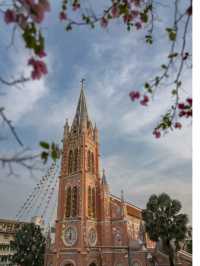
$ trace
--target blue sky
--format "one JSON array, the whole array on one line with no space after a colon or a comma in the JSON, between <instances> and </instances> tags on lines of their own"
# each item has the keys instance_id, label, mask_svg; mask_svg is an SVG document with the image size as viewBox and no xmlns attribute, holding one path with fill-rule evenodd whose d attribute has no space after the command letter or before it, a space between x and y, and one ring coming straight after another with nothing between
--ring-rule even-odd
<instances>
[{"instance_id":1,"label":"blue sky","mask_svg":"<svg viewBox=\"0 0 200 266\"><path fill-rule=\"evenodd\" d=\"M85 92L90 116L93 122L97 123L100 133L101 166L106 169L106 173L112 193L119 195L122 188L125 192L125 198L140 207L144 207L149 196L153 193L160 193L165 192L182 201L184 211L191 216L192 192L192 167L191 122L186 122L182 130L170 133L159 140L155 140L152 135L152 131L162 114L169 108L171 100L169 85L164 85L148 108L144 108L130 101L128 94L132 89L141 89L144 82L158 73L160 65L165 62L169 46L166 35L162 29L166 21L171 27L172 15L172 10L170 5L166 7L159 25L156 29L155 44L149 49L145 43L143 32L126 32L122 24L118 21L105 30L99 28L92 30L85 28L78 28L71 32L66 33L63 27L56 18L58 10L57 4L53 4L53 12L49 15L46 23L43 27L47 40L49 75L44 80L28 83L22 89L6 88L0 87L5 93L0 99L0 106L5 106L7 115L14 123L19 134L27 146L35 150L40 140L61 140L66 117L71 122L74 114L80 90L80 80L85 77L86 81ZM19 177L7 177L5 170L0 169L0 218L13 217L42 174L38 171L32 179L24 169L17 169L20 175ZM8 49L4 47L9 41L8 31L0 32L2 37L0 47L0 69L4 76L15 76L20 73L30 71L24 68L27 58L20 40L16 39L15 47ZM191 73L187 70L183 74L184 88L181 96L185 98L191 95ZM1 149L3 154L9 153L18 148L10 135L9 141L2 142Z\"/></svg>"}]
</instances>

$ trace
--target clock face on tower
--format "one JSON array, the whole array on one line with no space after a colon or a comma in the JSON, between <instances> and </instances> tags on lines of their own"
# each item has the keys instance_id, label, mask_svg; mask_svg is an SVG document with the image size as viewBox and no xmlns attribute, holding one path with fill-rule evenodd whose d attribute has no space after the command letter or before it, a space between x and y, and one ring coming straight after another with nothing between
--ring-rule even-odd
<instances>
[{"instance_id":1,"label":"clock face on tower","mask_svg":"<svg viewBox=\"0 0 200 266\"><path fill-rule=\"evenodd\" d=\"M95 246L97 241L97 234L96 229L92 228L91 228L88 233L88 242L90 246Z\"/></svg>"},{"instance_id":2,"label":"clock face on tower","mask_svg":"<svg viewBox=\"0 0 200 266\"><path fill-rule=\"evenodd\" d=\"M70 246L74 245L76 243L77 239L77 229L74 227L71 226L67 227L65 230L64 228L63 236L63 240L65 244L65 245Z\"/></svg>"}]
</instances>

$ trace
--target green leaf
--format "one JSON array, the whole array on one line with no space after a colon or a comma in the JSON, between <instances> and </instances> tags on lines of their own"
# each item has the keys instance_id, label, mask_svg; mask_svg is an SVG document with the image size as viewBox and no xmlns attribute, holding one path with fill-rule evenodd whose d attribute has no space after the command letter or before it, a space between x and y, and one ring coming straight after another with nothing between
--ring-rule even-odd
<instances>
[{"instance_id":1,"label":"green leaf","mask_svg":"<svg viewBox=\"0 0 200 266\"><path fill-rule=\"evenodd\" d=\"M161 68L166 69L167 69L167 67L164 63L163 65L162 63Z\"/></svg>"},{"instance_id":2,"label":"green leaf","mask_svg":"<svg viewBox=\"0 0 200 266\"><path fill-rule=\"evenodd\" d=\"M44 165L46 163L48 159L49 153L48 153L44 151L41 153L41 160L42 158Z\"/></svg>"},{"instance_id":3,"label":"green leaf","mask_svg":"<svg viewBox=\"0 0 200 266\"><path fill-rule=\"evenodd\" d=\"M55 161L58 159L58 155L56 150L54 150L56 149L52 150L51 154L51 158Z\"/></svg>"},{"instance_id":4,"label":"green leaf","mask_svg":"<svg viewBox=\"0 0 200 266\"><path fill-rule=\"evenodd\" d=\"M46 141L41 141L40 144L41 147L45 149L49 149L49 143L45 142Z\"/></svg>"},{"instance_id":5,"label":"green leaf","mask_svg":"<svg viewBox=\"0 0 200 266\"><path fill-rule=\"evenodd\" d=\"M171 95L177 95L177 90L175 89L174 90L173 89L171 93L173 94Z\"/></svg>"},{"instance_id":6,"label":"green leaf","mask_svg":"<svg viewBox=\"0 0 200 266\"><path fill-rule=\"evenodd\" d=\"M140 12L140 17L142 21L142 22L147 23L148 21L148 16L147 12L142 12L141 14Z\"/></svg>"}]
</instances>

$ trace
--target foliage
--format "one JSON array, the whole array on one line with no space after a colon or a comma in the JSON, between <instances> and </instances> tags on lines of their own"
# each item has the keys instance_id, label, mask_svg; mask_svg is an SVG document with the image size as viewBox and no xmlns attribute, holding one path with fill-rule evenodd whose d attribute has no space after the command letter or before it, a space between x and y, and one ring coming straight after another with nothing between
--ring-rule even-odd
<instances>
[{"instance_id":1,"label":"foliage","mask_svg":"<svg viewBox=\"0 0 200 266\"><path fill-rule=\"evenodd\" d=\"M187 232L187 225L188 219L186 214L180 213L181 208L181 204L178 200L170 198L168 194L163 193L158 196L157 195L153 195L150 197L145 209L143 210L142 215L143 219L145 223L146 230L151 240L155 241L157 242L161 240L163 244L164 251L169 255L170 266L174 266L174 262L173 245L174 243L176 251L180 249L180 242L184 240Z\"/></svg>"},{"instance_id":2,"label":"foliage","mask_svg":"<svg viewBox=\"0 0 200 266\"><path fill-rule=\"evenodd\" d=\"M15 250L15 253L11 259L11 261L15 264L22 266L43 266L44 264L45 240L46 241L44 236L42 235L40 227L32 223L28 224L24 224L21 229L17 231L15 239L11 244L12 249Z\"/></svg>"}]
</instances>

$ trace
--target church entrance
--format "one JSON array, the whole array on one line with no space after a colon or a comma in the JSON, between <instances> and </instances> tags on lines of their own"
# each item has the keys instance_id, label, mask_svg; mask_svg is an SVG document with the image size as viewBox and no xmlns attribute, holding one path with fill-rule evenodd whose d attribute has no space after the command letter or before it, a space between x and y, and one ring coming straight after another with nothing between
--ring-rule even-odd
<instances>
[{"instance_id":1,"label":"church entrance","mask_svg":"<svg viewBox=\"0 0 200 266\"><path fill-rule=\"evenodd\" d=\"M98 266L94 263L92 263L88 266Z\"/></svg>"},{"instance_id":2,"label":"church entrance","mask_svg":"<svg viewBox=\"0 0 200 266\"><path fill-rule=\"evenodd\" d=\"M66 266L75 266L71 263L67 263L67 264L64 265Z\"/></svg>"}]
</instances>

